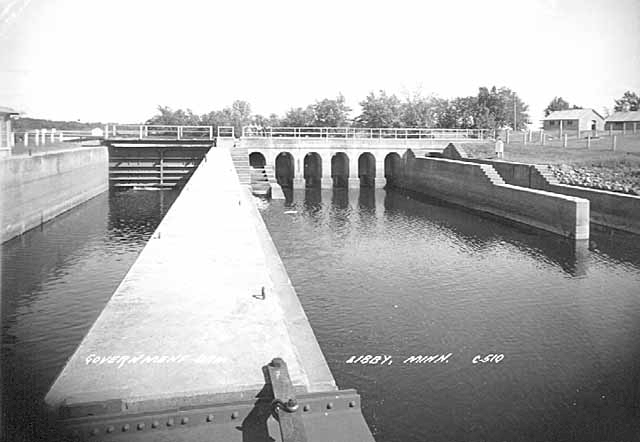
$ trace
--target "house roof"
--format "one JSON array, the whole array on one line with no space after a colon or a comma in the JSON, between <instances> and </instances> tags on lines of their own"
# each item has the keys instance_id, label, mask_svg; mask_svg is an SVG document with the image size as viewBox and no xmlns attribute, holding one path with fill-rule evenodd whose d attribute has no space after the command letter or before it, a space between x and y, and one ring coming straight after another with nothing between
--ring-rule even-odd
<instances>
[{"instance_id":1,"label":"house roof","mask_svg":"<svg viewBox=\"0 0 640 442\"><path fill-rule=\"evenodd\" d=\"M0 106L0 114L12 114L19 115L20 113L20 112L8 107L2 106Z\"/></svg>"},{"instance_id":2,"label":"house roof","mask_svg":"<svg viewBox=\"0 0 640 442\"><path fill-rule=\"evenodd\" d=\"M591 118L593 113L602 119L604 119L599 113L594 110L589 108L584 109L573 109L556 111L552 112L549 116L545 117L544 120L573 120L585 118Z\"/></svg>"},{"instance_id":3,"label":"house roof","mask_svg":"<svg viewBox=\"0 0 640 442\"><path fill-rule=\"evenodd\" d=\"M630 111L624 112L615 112L605 120L608 122L631 122L636 121L636 122L640 121L640 111Z\"/></svg>"}]
</instances>

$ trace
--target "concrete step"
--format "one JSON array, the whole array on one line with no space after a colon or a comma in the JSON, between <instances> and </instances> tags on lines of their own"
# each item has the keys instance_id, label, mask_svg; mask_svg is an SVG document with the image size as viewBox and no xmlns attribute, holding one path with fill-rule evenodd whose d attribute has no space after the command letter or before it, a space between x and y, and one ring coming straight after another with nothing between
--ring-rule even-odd
<instances>
[{"instance_id":1,"label":"concrete step","mask_svg":"<svg viewBox=\"0 0 640 442\"><path fill-rule=\"evenodd\" d=\"M485 164L481 164L480 166L485 174L493 184L506 184L505 181L504 181L493 167L493 166Z\"/></svg>"}]
</instances>

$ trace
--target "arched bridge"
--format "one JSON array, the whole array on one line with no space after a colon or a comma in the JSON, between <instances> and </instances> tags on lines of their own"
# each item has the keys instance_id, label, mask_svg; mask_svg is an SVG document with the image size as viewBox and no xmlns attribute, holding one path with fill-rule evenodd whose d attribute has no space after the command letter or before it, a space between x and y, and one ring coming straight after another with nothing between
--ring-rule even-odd
<instances>
[{"instance_id":1,"label":"arched bridge","mask_svg":"<svg viewBox=\"0 0 640 442\"><path fill-rule=\"evenodd\" d=\"M260 185L269 190L276 183L285 188L300 187L384 187L397 177L402 156L410 148L417 157L430 152L440 152L452 141L457 144L482 141L488 137L488 131L471 129L314 127L264 128L245 125L238 140L232 127L218 127L215 133L212 126L178 126L110 125L105 127L103 141L110 148L110 180L113 187L134 187L149 186L172 187L184 184L207 151L214 145L232 147L231 152L242 181L251 182L255 191L260 192Z\"/></svg>"},{"instance_id":2,"label":"arched bridge","mask_svg":"<svg viewBox=\"0 0 640 442\"><path fill-rule=\"evenodd\" d=\"M239 147L247 152L251 167L272 169L278 183L283 187L382 187L397 176L402 155L408 148L420 156L428 152L441 152L449 142L464 143L485 140L488 131L467 129L387 128L317 128L313 127L271 128L267 129L249 126L244 128Z\"/></svg>"}]
</instances>

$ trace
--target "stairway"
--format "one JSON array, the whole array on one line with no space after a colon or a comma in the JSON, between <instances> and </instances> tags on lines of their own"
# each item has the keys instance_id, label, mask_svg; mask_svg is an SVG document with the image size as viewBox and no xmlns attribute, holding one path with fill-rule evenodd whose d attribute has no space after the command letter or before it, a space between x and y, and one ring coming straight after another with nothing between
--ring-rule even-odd
<instances>
[{"instance_id":1,"label":"stairway","mask_svg":"<svg viewBox=\"0 0 640 442\"><path fill-rule=\"evenodd\" d=\"M241 185L251 185L251 176L249 162L249 157L247 148L233 147L235 148L230 148L233 163L237 172L239 179Z\"/></svg>"},{"instance_id":2,"label":"stairway","mask_svg":"<svg viewBox=\"0 0 640 442\"><path fill-rule=\"evenodd\" d=\"M277 181L275 174L274 167L270 165L265 165L265 171L268 178L269 183L271 187L271 199L285 199L284 194L280 186Z\"/></svg>"},{"instance_id":3,"label":"stairway","mask_svg":"<svg viewBox=\"0 0 640 442\"><path fill-rule=\"evenodd\" d=\"M265 168L250 168L250 173L252 193L255 195L264 196L270 196L271 192L271 185Z\"/></svg>"},{"instance_id":4,"label":"stairway","mask_svg":"<svg viewBox=\"0 0 640 442\"><path fill-rule=\"evenodd\" d=\"M506 184L504 180L502 178L497 172L494 168L493 166L485 164L479 164L484 173L488 178L491 182L493 184Z\"/></svg>"}]
</instances>

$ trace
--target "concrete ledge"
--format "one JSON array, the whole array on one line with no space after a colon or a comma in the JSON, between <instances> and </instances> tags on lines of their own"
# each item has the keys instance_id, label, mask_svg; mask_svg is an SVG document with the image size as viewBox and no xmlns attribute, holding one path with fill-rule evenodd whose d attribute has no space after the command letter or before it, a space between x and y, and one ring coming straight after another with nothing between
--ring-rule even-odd
<instances>
[{"instance_id":1,"label":"concrete ledge","mask_svg":"<svg viewBox=\"0 0 640 442\"><path fill-rule=\"evenodd\" d=\"M491 165L508 184L586 199L590 201L590 222L600 225L634 233L640 235L640 196L631 195L584 187L561 184L554 178L550 172L546 173L546 166L496 160L467 158L463 161Z\"/></svg>"},{"instance_id":2,"label":"concrete ledge","mask_svg":"<svg viewBox=\"0 0 640 442\"><path fill-rule=\"evenodd\" d=\"M101 146L89 146L40 153L32 156L24 155L7 157L0 160L0 241L4 242L27 231L92 198L108 189L108 154L106 148Z\"/></svg>"},{"instance_id":3,"label":"concrete ledge","mask_svg":"<svg viewBox=\"0 0 640 442\"><path fill-rule=\"evenodd\" d=\"M637 234L640 234L640 196L628 195L619 193L562 184L553 184L549 183L541 187L548 191L557 193L586 199L590 201L591 212L590 219L593 223Z\"/></svg>"},{"instance_id":4,"label":"concrete ledge","mask_svg":"<svg viewBox=\"0 0 640 442\"><path fill-rule=\"evenodd\" d=\"M587 239L589 235L589 200L506 184L490 166L455 160L432 158L415 158L409 155L404 164L404 168L400 183L400 187L467 207L568 237L576 239Z\"/></svg>"},{"instance_id":5,"label":"concrete ledge","mask_svg":"<svg viewBox=\"0 0 640 442\"><path fill-rule=\"evenodd\" d=\"M266 385L262 367L276 357L282 357L287 363L293 384L299 392L333 391L335 383L292 286L247 187L240 185L228 148L220 148L210 150L164 218L91 329L58 377L44 401L54 410L82 410L94 404L103 404L107 412L151 411L167 407L229 402L253 398Z\"/></svg>"}]
</instances>

